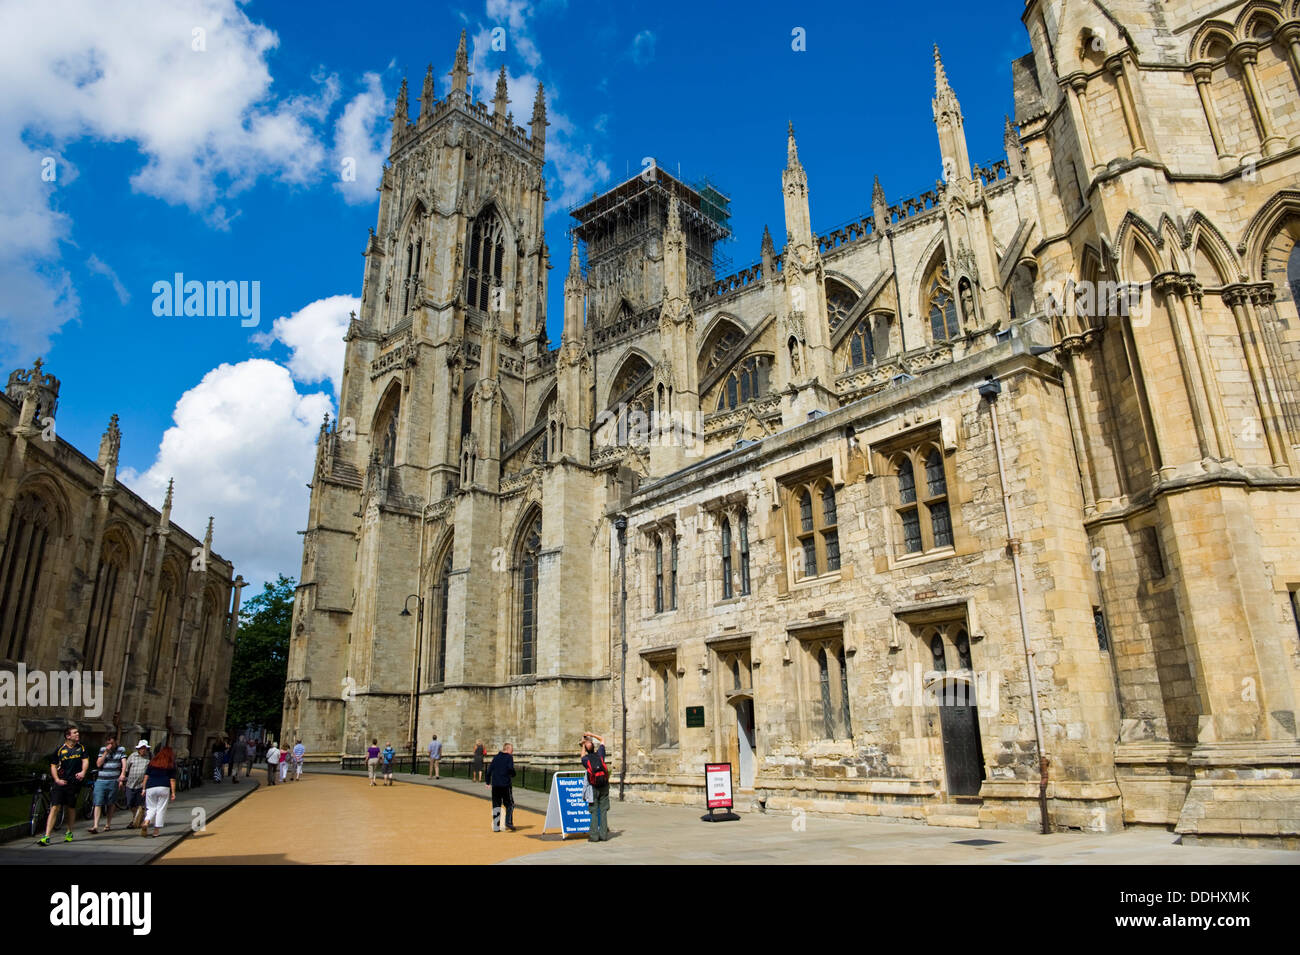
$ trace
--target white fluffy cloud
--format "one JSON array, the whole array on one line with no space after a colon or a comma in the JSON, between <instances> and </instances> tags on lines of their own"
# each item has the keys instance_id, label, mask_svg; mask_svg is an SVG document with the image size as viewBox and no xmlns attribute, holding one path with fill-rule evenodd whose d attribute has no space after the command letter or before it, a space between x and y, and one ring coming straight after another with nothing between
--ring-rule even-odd
<instances>
[{"instance_id":1,"label":"white fluffy cloud","mask_svg":"<svg viewBox=\"0 0 1300 955\"><path fill-rule=\"evenodd\" d=\"M325 394L299 394L287 368L269 360L256 359L218 366L179 398L173 413L173 424L164 434L155 461L141 473L124 468L120 479L152 504L160 507L169 477L176 479L172 520L196 536L202 536L209 515L214 517L214 550L234 563L236 568L253 586L249 594L260 592L262 582L282 573L297 577L301 561L301 539L288 530L305 526L315 454L315 444L324 415L333 411L330 399Z\"/></svg>"},{"instance_id":2,"label":"white fluffy cloud","mask_svg":"<svg viewBox=\"0 0 1300 955\"><path fill-rule=\"evenodd\" d=\"M326 153L313 126L322 122L340 93L336 77L316 76L309 94L276 99L266 58L279 42L272 31L250 20L238 0L63 0L58 3L0 3L0 35L9 39L0 58L0 285L7 289L0 312L0 358L10 361L47 348L50 336L76 315L78 302L66 270L58 265L60 244L70 238L71 222L59 206L58 192L76 172L62 157L62 148L81 140L134 143L144 160L129 182L137 192L201 212L216 227L226 227L235 216L221 203L266 175L297 185L319 177Z\"/></svg>"},{"instance_id":3,"label":"white fluffy cloud","mask_svg":"<svg viewBox=\"0 0 1300 955\"><path fill-rule=\"evenodd\" d=\"M332 383L335 395L339 394L346 346L342 339L347 330L351 313L360 310L360 298L355 296L335 295L311 303L289 316L275 319L270 333L253 335L254 342L266 348L278 341L290 349L288 367L295 381L312 385L329 379Z\"/></svg>"},{"instance_id":4,"label":"white fluffy cloud","mask_svg":"<svg viewBox=\"0 0 1300 955\"><path fill-rule=\"evenodd\" d=\"M378 73L369 72L362 78L366 88L350 100L335 124L333 153L332 158L335 171L339 178L335 186L349 204L364 204L376 201L376 191L381 181L383 166L388 154L389 127L387 122L391 108L385 97Z\"/></svg>"}]
</instances>

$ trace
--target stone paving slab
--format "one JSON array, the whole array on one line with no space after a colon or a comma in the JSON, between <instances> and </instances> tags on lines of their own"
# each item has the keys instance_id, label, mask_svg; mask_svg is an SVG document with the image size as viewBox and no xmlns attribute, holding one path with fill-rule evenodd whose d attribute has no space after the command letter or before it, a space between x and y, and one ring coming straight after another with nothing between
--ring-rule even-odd
<instances>
[{"instance_id":1,"label":"stone paving slab","mask_svg":"<svg viewBox=\"0 0 1300 955\"><path fill-rule=\"evenodd\" d=\"M115 815L115 826L110 832L88 833L90 821L79 817L74 825L74 842L62 842L66 830L58 829L51 836L51 845L43 847L36 844L36 838L29 837L0 846L0 865L90 866L97 865L144 865L161 855L190 833L193 809L201 807L207 820L211 820L250 794L265 782L265 773L255 774L234 784L228 781L218 784L211 781L179 793L166 811L164 827L160 836L141 837L138 830L124 828L131 817L120 809Z\"/></svg>"}]
</instances>

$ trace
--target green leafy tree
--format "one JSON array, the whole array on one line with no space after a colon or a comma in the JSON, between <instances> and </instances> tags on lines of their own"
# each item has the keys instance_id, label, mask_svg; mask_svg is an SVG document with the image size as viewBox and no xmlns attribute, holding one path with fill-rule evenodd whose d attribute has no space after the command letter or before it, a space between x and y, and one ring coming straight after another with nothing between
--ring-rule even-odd
<instances>
[{"instance_id":1,"label":"green leafy tree","mask_svg":"<svg viewBox=\"0 0 1300 955\"><path fill-rule=\"evenodd\" d=\"M240 611L241 622L233 657L227 722L237 730L249 724L266 726L274 736L279 736L287 668L287 660L296 580L280 574L274 583L265 582L263 592L246 601Z\"/></svg>"}]
</instances>

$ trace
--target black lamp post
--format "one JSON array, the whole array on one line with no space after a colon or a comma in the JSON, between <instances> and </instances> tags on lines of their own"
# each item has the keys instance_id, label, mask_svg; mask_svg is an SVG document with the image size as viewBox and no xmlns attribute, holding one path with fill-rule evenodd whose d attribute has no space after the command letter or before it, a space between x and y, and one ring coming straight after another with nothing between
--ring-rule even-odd
<instances>
[{"instance_id":1,"label":"black lamp post","mask_svg":"<svg viewBox=\"0 0 1300 955\"><path fill-rule=\"evenodd\" d=\"M417 600L417 620L415 650L415 669L412 689L411 720L409 731L412 762L411 773L416 774L416 735L418 731L419 687L422 662L422 626L424 610L424 600L422 596L413 594L407 597L400 615L406 617L411 616L408 607L411 599Z\"/></svg>"}]
</instances>

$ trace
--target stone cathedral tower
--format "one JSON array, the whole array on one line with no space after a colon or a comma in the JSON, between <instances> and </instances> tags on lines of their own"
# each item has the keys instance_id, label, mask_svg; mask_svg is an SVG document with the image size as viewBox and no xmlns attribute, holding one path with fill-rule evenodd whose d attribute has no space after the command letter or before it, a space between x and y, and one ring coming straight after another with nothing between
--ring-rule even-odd
<instances>
[{"instance_id":1,"label":"stone cathedral tower","mask_svg":"<svg viewBox=\"0 0 1300 955\"><path fill-rule=\"evenodd\" d=\"M548 709L546 727L590 716L589 712L560 713L560 687L568 680L584 684L609 665L587 613L564 614L538 601L540 591L562 586L568 598L591 599L593 515L578 502L595 500L590 481L561 462L503 497L503 478L548 451L539 441L560 412L579 422L586 388L569 386L557 408L555 354L548 352L545 325L548 254L543 234L546 110L544 89L538 88L529 130L514 125L503 67L491 106L470 99L467 49L462 35L446 99L436 99L432 66L425 77L417 119L411 122L404 80L394 109L390 163L383 173L377 225L366 247L362 308L349 327L339 421L322 426L293 631L285 732L300 732L314 753L351 751L376 734L407 744L416 719L455 744L472 746L474 737L505 733L534 752L558 746L551 734L534 734L534 707ZM582 368L580 301L576 335L559 364ZM499 706L501 694L520 702L516 689L532 683L523 708Z\"/></svg>"}]
</instances>

